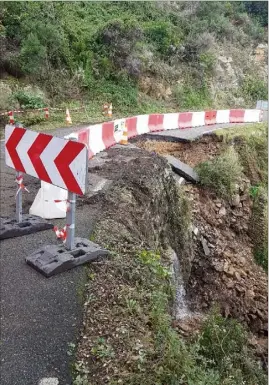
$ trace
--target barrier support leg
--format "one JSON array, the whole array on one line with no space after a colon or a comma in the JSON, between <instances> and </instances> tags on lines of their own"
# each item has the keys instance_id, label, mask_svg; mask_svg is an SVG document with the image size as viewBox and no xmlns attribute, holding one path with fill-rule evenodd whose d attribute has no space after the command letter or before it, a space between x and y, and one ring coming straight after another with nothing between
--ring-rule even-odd
<instances>
[{"instance_id":1,"label":"barrier support leg","mask_svg":"<svg viewBox=\"0 0 269 385\"><path fill-rule=\"evenodd\" d=\"M22 222L22 189L20 189L17 194L16 197L16 218L18 223ZM16 177L19 178L22 174L21 172L17 171L16 172Z\"/></svg>"},{"instance_id":2,"label":"barrier support leg","mask_svg":"<svg viewBox=\"0 0 269 385\"><path fill-rule=\"evenodd\" d=\"M68 206L67 215L67 221L66 230L67 234L66 241L66 248L69 250L73 250L75 245L74 246L75 226L75 212L76 198L76 194L69 191L68 190L67 208Z\"/></svg>"}]
</instances>

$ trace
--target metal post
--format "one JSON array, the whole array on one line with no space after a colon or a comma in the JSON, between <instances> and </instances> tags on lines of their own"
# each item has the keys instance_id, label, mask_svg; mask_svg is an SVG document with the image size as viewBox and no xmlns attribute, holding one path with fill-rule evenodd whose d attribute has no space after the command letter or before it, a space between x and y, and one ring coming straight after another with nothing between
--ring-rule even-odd
<instances>
[{"instance_id":1,"label":"metal post","mask_svg":"<svg viewBox=\"0 0 269 385\"><path fill-rule=\"evenodd\" d=\"M68 190L67 205L67 211L66 220L67 218L66 233L67 237L66 238L66 248L71 251L74 247L75 226L75 218L76 198L76 194L69 191ZM70 140L74 141L78 141L77 140L76 138L70 138Z\"/></svg>"},{"instance_id":2,"label":"metal post","mask_svg":"<svg viewBox=\"0 0 269 385\"><path fill-rule=\"evenodd\" d=\"M68 207L67 214L67 223L66 230L67 234L66 241L66 248L69 250L75 249L74 248L75 224L75 216L76 198L76 194L69 191L68 190L67 207Z\"/></svg>"},{"instance_id":3,"label":"metal post","mask_svg":"<svg viewBox=\"0 0 269 385\"><path fill-rule=\"evenodd\" d=\"M18 223L22 222L22 189L20 189L17 194L16 197L16 217ZM22 174L21 172L17 171L16 172L16 178L19 178Z\"/></svg>"}]
</instances>

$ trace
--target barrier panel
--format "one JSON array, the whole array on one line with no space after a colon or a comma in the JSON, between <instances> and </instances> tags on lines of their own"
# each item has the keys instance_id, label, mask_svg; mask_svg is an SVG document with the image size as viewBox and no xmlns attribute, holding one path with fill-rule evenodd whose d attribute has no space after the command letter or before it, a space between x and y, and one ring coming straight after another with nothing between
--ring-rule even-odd
<instances>
[{"instance_id":1,"label":"barrier panel","mask_svg":"<svg viewBox=\"0 0 269 385\"><path fill-rule=\"evenodd\" d=\"M230 110L218 110L216 116L216 123L219 124L229 123L230 121Z\"/></svg>"},{"instance_id":2,"label":"barrier panel","mask_svg":"<svg viewBox=\"0 0 269 385\"><path fill-rule=\"evenodd\" d=\"M185 112L183 113L179 113L179 128L187 128L192 127L192 113L190 112Z\"/></svg>"},{"instance_id":3,"label":"barrier panel","mask_svg":"<svg viewBox=\"0 0 269 385\"><path fill-rule=\"evenodd\" d=\"M234 109L230 110L214 110L208 111L186 112L162 114L139 115L92 126L90 126L74 134L82 143L87 144L90 158L97 153L120 142L120 132L117 127L121 125L119 122L125 122L128 132L128 138L153 132L177 129L183 129L216 124L251 122L258 122L262 121L262 111L258 109Z\"/></svg>"},{"instance_id":4,"label":"barrier panel","mask_svg":"<svg viewBox=\"0 0 269 385\"><path fill-rule=\"evenodd\" d=\"M134 137L138 135L137 128L137 117L126 118L126 122L128 133L128 138L130 138Z\"/></svg>"},{"instance_id":5,"label":"barrier panel","mask_svg":"<svg viewBox=\"0 0 269 385\"><path fill-rule=\"evenodd\" d=\"M239 110L230 110L230 123L240 123L244 122L244 120L245 110L241 109L237 109Z\"/></svg>"},{"instance_id":6,"label":"barrier panel","mask_svg":"<svg viewBox=\"0 0 269 385\"><path fill-rule=\"evenodd\" d=\"M201 112L193 112L192 115L192 127L194 127L203 126L205 123L205 112L203 111Z\"/></svg>"},{"instance_id":7,"label":"barrier panel","mask_svg":"<svg viewBox=\"0 0 269 385\"><path fill-rule=\"evenodd\" d=\"M151 114L150 116L149 114L148 124L148 128L150 132L162 131L163 129L163 121L164 115L162 114Z\"/></svg>"},{"instance_id":8,"label":"barrier panel","mask_svg":"<svg viewBox=\"0 0 269 385\"><path fill-rule=\"evenodd\" d=\"M216 119L217 111L213 110L209 111L206 111L205 114L205 124L207 125L211 125L216 124Z\"/></svg>"}]
</instances>

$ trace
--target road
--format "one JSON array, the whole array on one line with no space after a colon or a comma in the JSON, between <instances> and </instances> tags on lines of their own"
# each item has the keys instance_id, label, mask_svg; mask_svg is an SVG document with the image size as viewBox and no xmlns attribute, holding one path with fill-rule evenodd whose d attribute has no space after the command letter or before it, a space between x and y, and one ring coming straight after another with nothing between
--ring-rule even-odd
<instances>
[{"instance_id":1,"label":"road","mask_svg":"<svg viewBox=\"0 0 269 385\"><path fill-rule=\"evenodd\" d=\"M1 241L0 266L1 301L1 367L0 371L1 385L37 385L42 378L58 378L60 385L71 385L70 368L70 359L67 354L68 343L75 342L81 324L82 314L81 298L79 294L85 281L85 268L81 267L48 279L44 277L26 264L24 258L42 245L58 243L52 229L26 236ZM12 216L15 211L15 197L16 187L14 170L6 167L4 163L4 143L1 141L1 214ZM96 216L95 210L85 212L82 207L78 207L76 215L77 225L76 234L82 237L89 237L90 232ZM28 212L30 206L40 186L40 181L27 175L24 180L31 193L23 192L23 207L24 213ZM60 136L73 132L73 128L65 130L59 130L53 133ZM61 226L64 222L56 220L57 224Z\"/></svg>"},{"instance_id":2,"label":"road","mask_svg":"<svg viewBox=\"0 0 269 385\"><path fill-rule=\"evenodd\" d=\"M1 385L38 385L41 379L50 377L59 379L59 385L71 385L70 368L70 358L67 354L68 343L76 341L81 323L82 317L82 301L78 294L83 287L86 277L85 268L80 267L48 279L39 274L25 263L24 258L42 245L58 243L52 230L48 230L26 236L1 241L0 266L1 314ZM15 214L15 197L16 187L14 170L7 168L4 162L4 142L1 140L1 156L0 160L1 174L1 193L0 198L1 214L11 216ZM91 204L90 211L79 205L76 212L76 235L83 237L88 237L100 210L97 204ZM149 134L177 140L192 139L203 134L203 132L230 126L226 124L207 127L198 127L194 129L173 130L163 133ZM25 175L25 183L30 191L30 195L23 191L23 207L24 213L28 212L30 206L40 186L40 182L34 178ZM59 129L51 133L61 137L72 132L76 129L72 127L67 129ZM60 226L64 223L57 219L54 223Z\"/></svg>"}]
</instances>

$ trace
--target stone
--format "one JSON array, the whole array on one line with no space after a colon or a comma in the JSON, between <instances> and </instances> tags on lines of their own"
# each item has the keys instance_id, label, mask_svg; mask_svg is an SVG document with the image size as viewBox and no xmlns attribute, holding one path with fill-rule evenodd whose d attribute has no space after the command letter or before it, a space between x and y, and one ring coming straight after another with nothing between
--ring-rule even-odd
<instances>
[{"instance_id":1,"label":"stone","mask_svg":"<svg viewBox=\"0 0 269 385\"><path fill-rule=\"evenodd\" d=\"M75 238L75 246L73 250L67 250L64 244L58 245L50 245L40 248L25 259L27 264L28 264L45 276L50 277L78 266L97 259L96 258L110 255L109 251L102 248L98 245L86 239L80 238Z\"/></svg>"},{"instance_id":2,"label":"stone","mask_svg":"<svg viewBox=\"0 0 269 385\"><path fill-rule=\"evenodd\" d=\"M223 263L221 262L215 262L213 266L214 266L214 269L219 272L222 272L224 269Z\"/></svg>"},{"instance_id":3,"label":"stone","mask_svg":"<svg viewBox=\"0 0 269 385\"><path fill-rule=\"evenodd\" d=\"M235 194L235 196L234 194L231 200L231 206L233 207L237 207L239 206L241 202L240 200L240 196L239 194Z\"/></svg>"},{"instance_id":4,"label":"stone","mask_svg":"<svg viewBox=\"0 0 269 385\"><path fill-rule=\"evenodd\" d=\"M249 196L248 192L246 192L246 188L245 188L242 195L240 195L240 199L241 201L245 201L248 200Z\"/></svg>"},{"instance_id":5,"label":"stone","mask_svg":"<svg viewBox=\"0 0 269 385\"><path fill-rule=\"evenodd\" d=\"M221 208L222 204L220 203L216 203L216 207L219 208Z\"/></svg>"},{"instance_id":6,"label":"stone","mask_svg":"<svg viewBox=\"0 0 269 385\"><path fill-rule=\"evenodd\" d=\"M239 257L238 260L239 264L243 266L246 264L246 258L244 257Z\"/></svg>"},{"instance_id":7,"label":"stone","mask_svg":"<svg viewBox=\"0 0 269 385\"><path fill-rule=\"evenodd\" d=\"M233 276L235 272L235 269L231 266L230 266L228 271L227 272L228 275Z\"/></svg>"},{"instance_id":8,"label":"stone","mask_svg":"<svg viewBox=\"0 0 269 385\"><path fill-rule=\"evenodd\" d=\"M203 237L201 240L204 252L205 255L208 256L210 255L210 250L207 244L207 242Z\"/></svg>"},{"instance_id":9,"label":"stone","mask_svg":"<svg viewBox=\"0 0 269 385\"><path fill-rule=\"evenodd\" d=\"M223 269L224 272L227 273L229 269L229 265L228 261L225 261Z\"/></svg>"},{"instance_id":10,"label":"stone","mask_svg":"<svg viewBox=\"0 0 269 385\"><path fill-rule=\"evenodd\" d=\"M235 288L239 293L241 293L245 292L245 288L239 285L236 285Z\"/></svg>"},{"instance_id":11,"label":"stone","mask_svg":"<svg viewBox=\"0 0 269 385\"><path fill-rule=\"evenodd\" d=\"M171 166L174 172L175 172L182 177L188 181L192 183L197 183L199 180L199 178L197 174L191 167L186 164L182 162L178 159L174 157L169 155L165 155L164 157L166 158L168 162Z\"/></svg>"},{"instance_id":12,"label":"stone","mask_svg":"<svg viewBox=\"0 0 269 385\"><path fill-rule=\"evenodd\" d=\"M106 158L102 157L98 154L99 155L93 158L88 161L88 169L89 171L96 168L98 169L102 167L106 162L112 161L112 158Z\"/></svg>"},{"instance_id":13,"label":"stone","mask_svg":"<svg viewBox=\"0 0 269 385\"><path fill-rule=\"evenodd\" d=\"M219 213L220 216L225 216L226 214L226 209L224 206L220 208Z\"/></svg>"},{"instance_id":14,"label":"stone","mask_svg":"<svg viewBox=\"0 0 269 385\"><path fill-rule=\"evenodd\" d=\"M247 297L252 299L253 297L254 299L255 294L253 290L247 290L245 294L246 296Z\"/></svg>"},{"instance_id":15,"label":"stone","mask_svg":"<svg viewBox=\"0 0 269 385\"><path fill-rule=\"evenodd\" d=\"M198 228L193 226L192 230L196 237L198 235L199 231L199 229Z\"/></svg>"},{"instance_id":16,"label":"stone","mask_svg":"<svg viewBox=\"0 0 269 385\"><path fill-rule=\"evenodd\" d=\"M178 325L179 328L183 331L187 333L191 332L192 329L190 325L186 322L180 322Z\"/></svg>"},{"instance_id":17,"label":"stone","mask_svg":"<svg viewBox=\"0 0 269 385\"><path fill-rule=\"evenodd\" d=\"M226 282L226 286L228 289L232 289L233 288L235 284L234 281L230 280L228 280L227 284Z\"/></svg>"},{"instance_id":18,"label":"stone","mask_svg":"<svg viewBox=\"0 0 269 385\"><path fill-rule=\"evenodd\" d=\"M236 271L235 274L234 274L236 279L239 280L241 279L241 277L238 271Z\"/></svg>"},{"instance_id":19,"label":"stone","mask_svg":"<svg viewBox=\"0 0 269 385\"><path fill-rule=\"evenodd\" d=\"M40 231L51 229L54 227L52 223L50 223L46 220L36 216L28 214L24 214L22 217L22 220L19 224L15 218L0 217L0 240L4 239L16 237L31 234Z\"/></svg>"},{"instance_id":20,"label":"stone","mask_svg":"<svg viewBox=\"0 0 269 385\"><path fill-rule=\"evenodd\" d=\"M112 181L108 179L101 177L96 174L92 173L88 173L88 182L87 195L89 196L93 195L98 192L102 190L105 190L111 185Z\"/></svg>"}]
</instances>

